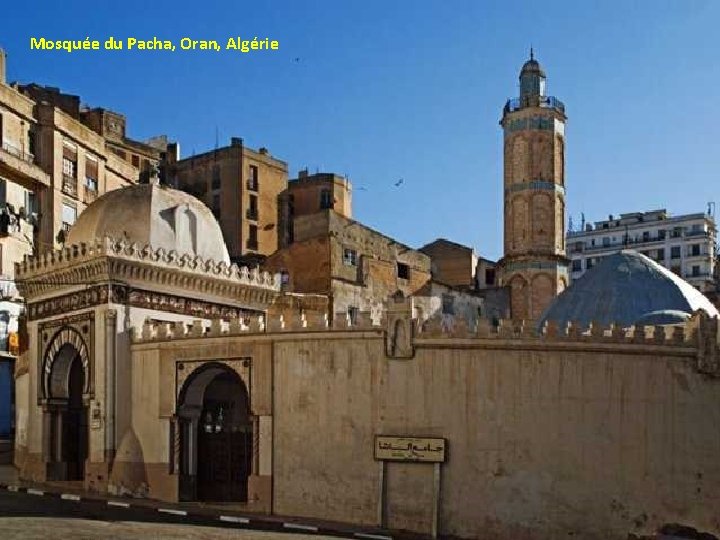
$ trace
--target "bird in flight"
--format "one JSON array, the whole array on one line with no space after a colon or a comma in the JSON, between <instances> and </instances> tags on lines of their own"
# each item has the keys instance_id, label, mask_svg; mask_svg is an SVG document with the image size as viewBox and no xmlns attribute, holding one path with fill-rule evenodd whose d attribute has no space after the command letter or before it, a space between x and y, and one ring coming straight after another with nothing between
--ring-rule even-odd
<instances>
[{"instance_id":1,"label":"bird in flight","mask_svg":"<svg viewBox=\"0 0 720 540\"><path fill-rule=\"evenodd\" d=\"M399 187L400 185L404 183L404 179L403 178L399 178L394 184L395 187Z\"/></svg>"},{"instance_id":2,"label":"bird in flight","mask_svg":"<svg viewBox=\"0 0 720 540\"><path fill-rule=\"evenodd\" d=\"M299 57L295 57L293 61L297 63L301 62L300 61L300 58Z\"/></svg>"}]
</instances>

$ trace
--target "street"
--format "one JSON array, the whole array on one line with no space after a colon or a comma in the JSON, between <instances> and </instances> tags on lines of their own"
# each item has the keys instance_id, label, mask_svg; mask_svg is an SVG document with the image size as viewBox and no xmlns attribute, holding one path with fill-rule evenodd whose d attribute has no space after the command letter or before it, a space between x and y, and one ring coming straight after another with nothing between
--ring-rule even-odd
<instances>
[{"instance_id":1,"label":"street","mask_svg":"<svg viewBox=\"0 0 720 540\"><path fill-rule=\"evenodd\" d=\"M62 539L82 540L99 538L117 540L143 538L224 540L242 538L303 540L313 538L332 538L328 536L242 529L242 525L222 522L208 518L205 522L195 520L193 525L186 523L183 516L159 513L151 509L115 507L109 506L103 502L65 500L22 493L4 491L0 492L0 537L5 540L18 539Z\"/></svg>"}]
</instances>

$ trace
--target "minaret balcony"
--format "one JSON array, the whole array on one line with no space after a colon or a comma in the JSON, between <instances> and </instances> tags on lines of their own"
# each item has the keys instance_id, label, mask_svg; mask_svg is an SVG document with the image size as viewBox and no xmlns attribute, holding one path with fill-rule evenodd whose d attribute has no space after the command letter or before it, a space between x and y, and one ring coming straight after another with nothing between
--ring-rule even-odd
<instances>
[{"instance_id":1,"label":"minaret balcony","mask_svg":"<svg viewBox=\"0 0 720 540\"><path fill-rule=\"evenodd\" d=\"M565 112L565 106L563 102L554 96L529 96L524 98L512 98L507 101L504 108L504 113L514 112L527 107L536 106L543 108L553 109L564 114Z\"/></svg>"}]
</instances>

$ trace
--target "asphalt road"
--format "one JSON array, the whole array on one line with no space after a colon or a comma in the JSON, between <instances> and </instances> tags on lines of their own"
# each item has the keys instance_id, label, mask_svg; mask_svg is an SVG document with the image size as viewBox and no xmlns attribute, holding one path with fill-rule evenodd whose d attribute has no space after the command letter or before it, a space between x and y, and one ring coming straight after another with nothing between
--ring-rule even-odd
<instances>
[{"instance_id":1,"label":"asphalt road","mask_svg":"<svg viewBox=\"0 0 720 540\"><path fill-rule=\"evenodd\" d=\"M248 529L236 524L228 524L209 519L197 519L190 525L183 516L159 513L153 509L110 507L105 502L77 501L4 491L0 491L0 536L3 540L26 539L43 539L74 540L97 539L126 540L139 538L224 540L234 538L270 540L276 539L295 540L306 540L331 537L327 536L253 530Z\"/></svg>"}]
</instances>

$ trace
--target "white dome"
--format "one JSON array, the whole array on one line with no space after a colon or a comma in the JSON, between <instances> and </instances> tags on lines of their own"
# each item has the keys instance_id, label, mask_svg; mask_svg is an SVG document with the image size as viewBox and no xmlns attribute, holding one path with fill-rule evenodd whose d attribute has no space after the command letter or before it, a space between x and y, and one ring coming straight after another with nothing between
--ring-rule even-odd
<instances>
[{"instance_id":1,"label":"white dome","mask_svg":"<svg viewBox=\"0 0 720 540\"><path fill-rule=\"evenodd\" d=\"M143 246L148 244L154 249L161 248L168 252L173 250L180 255L187 254L230 264L229 256L219 224L208 207L198 199L184 192L167 187L153 184L138 184L106 193L86 208L71 228L65 243L69 245L94 242L106 236Z\"/></svg>"}]
</instances>

